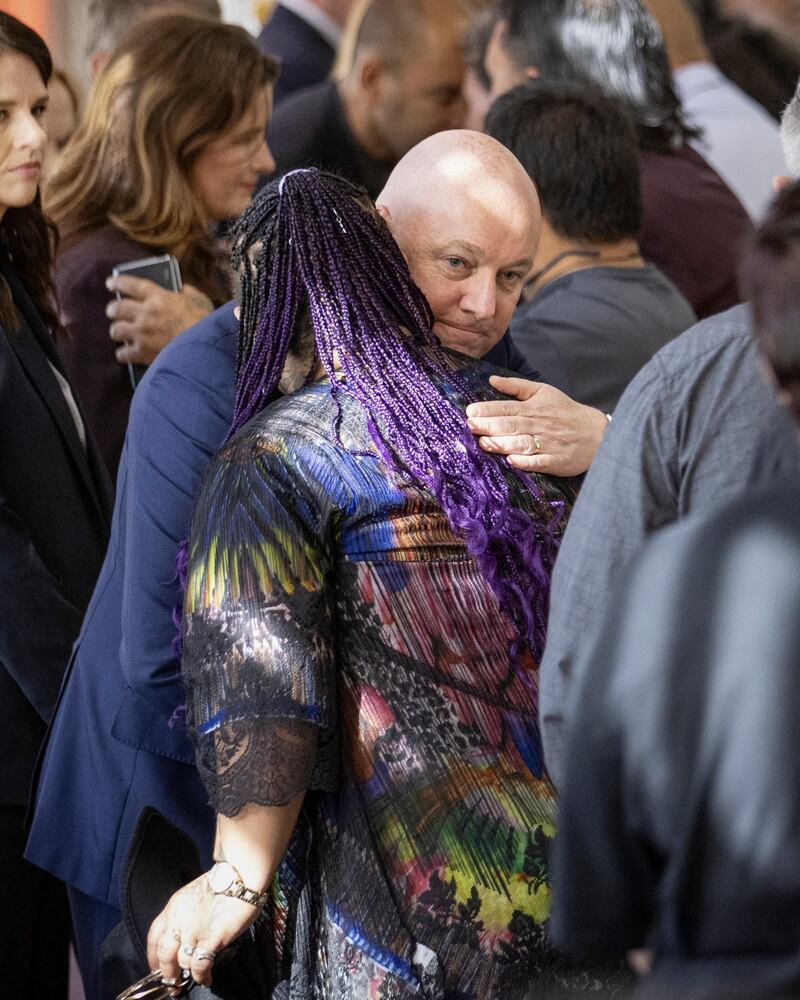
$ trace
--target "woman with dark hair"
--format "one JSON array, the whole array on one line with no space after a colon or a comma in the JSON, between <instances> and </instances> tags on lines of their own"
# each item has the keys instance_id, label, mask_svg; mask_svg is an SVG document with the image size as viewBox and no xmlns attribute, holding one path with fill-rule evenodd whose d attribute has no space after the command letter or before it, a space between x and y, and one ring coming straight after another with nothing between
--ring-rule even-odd
<instances>
[{"instance_id":1,"label":"woman with dark hair","mask_svg":"<svg viewBox=\"0 0 800 1000\"><path fill-rule=\"evenodd\" d=\"M3 715L0 750L0 951L4 958L0 991L6 996L66 997L69 921L63 885L23 860L25 810L33 767L104 552L110 513L110 484L88 433L52 340L59 327L52 305L51 270L53 233L42 212L38 190L47 136L40 125L47 106L47 86L53 66L43 39L15 18L0 12L0 699Z\"/></svg>"},{"instance_id":2,"label":"woman with dark hair","mask_svg":"<svg viewBox=\"0 0 800 1000\"><path fill-rule=\"evenodd\" d=\"M63 353L111 473L115 477L125 434L133 385L127 364L148 365L168 341L232 297L232 288L214 250L214 229L221 221L238 216L248 204L260 175L271 173L275 166L264 139L271 106L271 87L278 69L244 29L208 18L166 13L137 23L117 48L93 88L83 120L65 150L56 174L48 181L47 207L61 234L55 276L63 322L67 332ZM153 282L131 277L110 278L116 264L167 253L177 258L183 281L182 292L164 290ZM114 301L115 291L126 297Z\"/></svg>"},{"instance_id":3,"label":"woman with dark hair","mask_svg":"<svg viewBox=\"0 0 800 1000\"><path fill-rule=\"evenodd\" d=\"M568 974L546 942L543 927L550 909L546 854L555 828L555 797L542 765L536 716L538 659L543 647L550 573L572 494L566 483L517 471L480 448L467 430L462 408L487 393L489 366L440 347L431 330L432 315L399 249L365 192L329 175L303 169L267 187L234 230L234 259L242 277L241 333L234 418L228 440L209 469L193 514L185 608L183 663L189 725L195 739L198 765L217 815L216 866L173 898L150 930L149 960L169 983L178 983L183 969L208 984L216 954L253 924L268 972L263 995L305 998L523 997L534 980L545 996ZM285 398L266 407L277 388Z\"/></svg>"}]
</instances>

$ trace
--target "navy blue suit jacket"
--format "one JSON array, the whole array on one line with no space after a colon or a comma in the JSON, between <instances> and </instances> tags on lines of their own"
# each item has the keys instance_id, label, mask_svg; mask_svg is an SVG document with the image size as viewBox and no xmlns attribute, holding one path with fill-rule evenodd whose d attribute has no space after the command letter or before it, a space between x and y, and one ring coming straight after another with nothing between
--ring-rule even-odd
<instances>
[{"instance_id":1,"label":"navy blue suit jacket","mask_svg":"<svg viewBox=\"0 0 800 1000\"><path fill-rule=\"evenodd\" d=\"M258 41L264 53L280 57L282 65L280 75L273 88L273 100L275 105L294 92L322 82L329 77L335 57L335 50L314 27L279 3L272 16L261 31Z\"/></svg>"},{"instance_id":2,"label":"navy blue suit jacket","mask_svg":"<svg viewBox=\"0 0 800 1000\"><path fill-rule=\"evenodd\" d=\"M193 498L208 463L226 436L233 408L238 325L232 302L180 336L151 365L135 394L118 478L116 503L109 549L76 646L42 761L27 857L86 894L117 907L120 870L136 819L144 805L153 805L195 839L206 862L213 848L214 817L195 767L193 748L179 715L184 700L179 661L172 646L177 632L171 613L181 599L174 567L179 543L187 537Z\"/></svg>"},{"instance_id":3,"label":"navy blue suit jacket","mask_svg":"<svg viewBox=\"0 0 800 1000\"><path fill-rule=\"evenodd\" d=\"M179 710L184 701L179 661L172 647L177 633L172 614L181 599L174 567L179 543L188 536L192 503L208 464L227 434L233 411L238 325L231 302L176 338L150 366L134 396L120 468L110 546L75 649L42 761L27 857L88 896L118 907L119 877L137 816L150 804L193 837L205 864L210 864L215 821L194 763L194 752ZM514 359L508 334L486 358L507 367Z\"/></svg>"}]
</instances>

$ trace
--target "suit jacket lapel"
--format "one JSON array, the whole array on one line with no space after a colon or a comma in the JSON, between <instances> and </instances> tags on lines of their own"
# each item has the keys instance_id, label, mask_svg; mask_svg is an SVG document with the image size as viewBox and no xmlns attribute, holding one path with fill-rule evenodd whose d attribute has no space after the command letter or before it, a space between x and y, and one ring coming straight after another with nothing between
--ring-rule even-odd
<instances>
[{"instance_id":1,"label":"suit jacket lapel","mask_svg":"<svg viewBox=\"0 0 800 1000\"><path fill-rule=\"evenodd\" d=\"M64 375L63 366L52 343L50 335L14 273L4 268L2 272L8 283L21 319L21 327L18 331L10 332L7 338L33 386L50 412L59 431L84 480L92 499L106 524L109 517L108 489L105 482L99 482L92 470L87 451L92 446L87 428L87 450L82 445L75 423L62 391L49 366L48 360Z\"/></svg>"}]
</instances>

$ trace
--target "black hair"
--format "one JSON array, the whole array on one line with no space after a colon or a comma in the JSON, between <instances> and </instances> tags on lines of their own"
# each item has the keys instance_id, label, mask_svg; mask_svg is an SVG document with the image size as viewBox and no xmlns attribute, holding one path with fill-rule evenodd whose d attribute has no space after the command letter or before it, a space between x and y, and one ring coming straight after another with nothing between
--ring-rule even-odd
<instances>
[{"instance_id":1,"label":"black hair","mask_svg":"<svg viewBox=\"0 0 800 1000\"><path fill-rule=\"evenodd\" d=\"M789 396L795 418L800 421L800 181L796 181L777 195L767 215L752 237L744 255L741 271L742 282L751 302L755 337L774 372L779 385Z\"/></svg>"},{"instance_id":2,"label":"black hair","mask_svg":"<svg viewBox=\"0 0 800 1000\"><path fill-rule=\"evenodd\" d=\"M11 265L39 314L50 329L56 331L58 327L58 319L53 305L54 299L51 273L56 237L55 227L50 224L42 212L40 195L38 191L34 201L25 207L8 207L0 220L0 257ZM32 61L39 73L45 86L49 83L53 69L50 53L44 41L37 33L9 14L0 11L0 56L9 52L23 55ZM5 281L0 276L0 323L6 330L16 330L19 324L11 293Z\"/></svg>"},{"instance_id":3,"label":"black hair","mask_svg":"<svg viewBox=\"0 0 800 1000\"><path fill-rule=\"evenodd\" d=\"M486 122L486 132L508 148L520 161L537 187L542 210L550 226L561 236L596 243L613 243L625 238L638 238L642 220L638 149L635 130L628 114L618 103L576 85L534 80L503 94L491 107Z\"/></svg>"},{"instance_id":4,"label":"black hair","mask_svg":"<svg viewBox=\"0 0 800 1000\"><path fill-rule=\"evenodd\" d=\"M485 56L495 23L493 16L490 12L473 20L467 30L465 37L465 54L467 67L473 71L485 91L491 91L491 81L485 66Z\"/></svg>"},{"instance_id":5,"label":"black hair","mask_svg":"<svg viewBox=\"0 0 800 1000\"><path fill-rule=\"evenodd\" d=\"M636 124L640 148L668 153L699 133L687 125L673 82L664 42L658 25L639 0L500 0L496 19L505 22L504 45L507 55L520 67L534 67L542 79L580 84L598 89L606 96L622 101L630 110Z\"/></svg>"}]
</instances>

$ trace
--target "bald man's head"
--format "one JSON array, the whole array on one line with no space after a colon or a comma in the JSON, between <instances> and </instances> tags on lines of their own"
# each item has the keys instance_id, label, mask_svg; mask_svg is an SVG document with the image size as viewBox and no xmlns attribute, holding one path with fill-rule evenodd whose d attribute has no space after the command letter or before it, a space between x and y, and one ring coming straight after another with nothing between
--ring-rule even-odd
<instances>
[{"instance_id":1,"label":"bald man's head","mask_svg":"<svg viewBox=\"0 0 800 1000\"><path fill-rule=\"evenodd\" d=\"M371 52L388 62L396 63L415 59L420 55L429 41L432 32L441 31L450 32L456 19L464 20L465 12L460 3L443 3L439 0L404 0L401 4L394 0L368 0L357 33L355 53Z\"/></svg>"},{"instance_id":2,"label":"bald man's head","mask_svg":"<svg viewBox=\"0 0 800 1000\"><path fill-rule=\"evenodd\" d=\"M396 166L377 202L407 260L413 277L426 296L434 313L436 334L445 345L477 358L485 355L504 334L520 295L524 279L532 265L542 221L535 187L520 163L504 146L482 133L459 130L434 134L411 150Z\"/></svg>"},{"instance_id":3,"label":"bald man's head","mask_svg":"<svg viewBox=\"0 0 800 1000\"><path fill-rule=\"evenodd\" d=\"M371 0L359 29L351 68L340 84L340 93L351 123L366 149L376 158L395 162L421 140L437 131L459 127L463 122L465 108L461 92L464 72L464 41L468 22L460 0Z\"/></svg>"}]
</instances>

